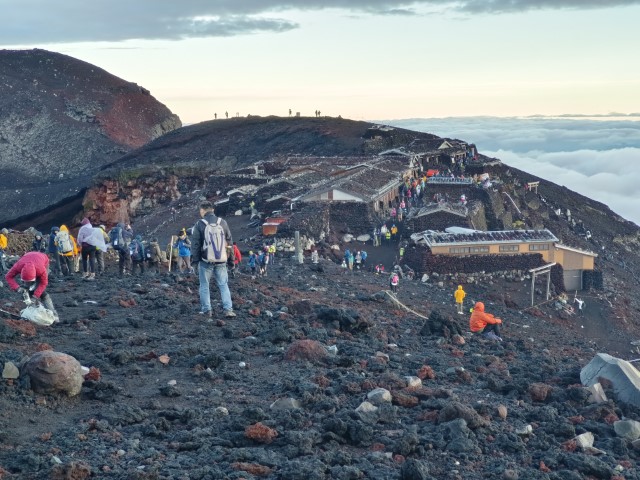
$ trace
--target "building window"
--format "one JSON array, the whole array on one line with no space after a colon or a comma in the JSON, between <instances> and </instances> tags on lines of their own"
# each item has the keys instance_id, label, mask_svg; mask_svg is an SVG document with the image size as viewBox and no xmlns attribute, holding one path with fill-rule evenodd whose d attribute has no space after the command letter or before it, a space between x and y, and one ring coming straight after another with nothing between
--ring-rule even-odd
<instances>
[{"instance_id":1,"label":"building window","mask_svg":"<svg viewBox=\"0 0 640 480\"><path fill-rule=\"evenodd\" d=\"M479 247L471 247L470 250L471 253L489 253L489 247L487 246L481 246Z\"/></svg>"},{"instance_id":2,"label":"building window","mask_svg":"<svg viewBox=\"0 0 640 480\"><path fill-rule=\"evenodd\" d=\"M519 245L500 245L499 248L499 252L518 252L519 250Z\"/></svg>"},{"instance_id":3,"label":"building window","mask_svg":"<svg viewBox=\"0 0 640 480\"><path fill-rule=\"evenodd\" d=\"M459 254L470 253L470 248L468 247L450 247L449 250L450 253Z\"/></svg>"},{"instance_id":4,"label":"building window","mask_svg":"<svg viewBox=\"0 0 640 480\"><path fill-rule=\"evenodd\" d=\"M529 251L544 251L549 250L549 244L530 244L529 247Z\"/></svg>"}]
</instances>

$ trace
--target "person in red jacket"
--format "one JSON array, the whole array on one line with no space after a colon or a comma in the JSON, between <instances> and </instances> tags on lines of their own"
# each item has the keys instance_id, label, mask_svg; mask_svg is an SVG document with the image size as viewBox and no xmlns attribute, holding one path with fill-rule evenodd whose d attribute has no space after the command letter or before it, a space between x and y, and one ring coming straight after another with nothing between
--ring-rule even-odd
<instances>
[{"instance_id":1,"label":"person in red jacket","mask_svg":"<svg viewBox=\"0 0 640 480\"><path fill-rule=\"evenodd\" d=\"M484 311L485 307L483 302L477 302L470 317L470 330L474 333L479 334L484 333L487 337L495 340L502 341L500 334L500 325L502 324L502 320Z\"/></svg>"},{"instance_id":2,"label":"person in red jacket","mask_svg":"<svg viewBox=\"0 0 640 480\"><path fill-rule=\"evenodd\" d=\"M11 290L20 293L29 298L34 297L42 301L43 305L54 314L56 321L58 321L58 316L53 304L51 297L46 291L48 284L48 273L49 259L46 254L39 252L28 252L17 261L5 276L7 282ZM15 279L19 275L24 286L20 286Z\"/></svg>"},{"instance_id":3,"label":"person in red jacket","mask_svg":"<svg viewBox=\"0 0 640 480\"><path fill-rule=\"evenodd\" d=\"M236 272L240 263L242 259L242 256L236 242L233 242L233 256L234 254L233 263L234 263L233 268L232 275L235 277Z\"/></svg>"}]
</instances>

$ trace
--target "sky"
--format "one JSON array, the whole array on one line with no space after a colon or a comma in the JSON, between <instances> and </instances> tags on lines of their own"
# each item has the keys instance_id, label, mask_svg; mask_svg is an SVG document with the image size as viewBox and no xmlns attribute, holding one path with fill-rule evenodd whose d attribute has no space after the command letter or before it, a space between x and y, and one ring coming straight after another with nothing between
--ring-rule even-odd
<instances>
[{"instance_id":1,"label":"sky","mask_svg":"<svg viewBox=\"0 0 640 480\"><path fill-rule=\"evenodd\" d=\"M287 115L289 109L309 116L319 109L322 114L357 119L468 116L499 116L630 113L640 112L640 62L635 61L640 44L636 25L640 14L640 0L350 0L108 0L0 0L0 48L41 48L60 52L92 63L124 79L144 86L187 124L212 119L215 114Z\"/></svg>"},{"instance_id":2,"label":"sky","mask_svg":"<svg viewBox=\"0 0 640 480\"><path fill-rule=\"evenodd\" d=\"M40 48L63 53L96 65L117 76L145 87L187 125L228 115L287 115L290 110L310 117L317 109L323 114L361 120L386 119L392 123L476 143L481 152L606 203L619 214L640 224L640 191L640 69L637 21L640 17L640 0L180 0L0 0L0 49Z\"/></svg>"}]
</instances>

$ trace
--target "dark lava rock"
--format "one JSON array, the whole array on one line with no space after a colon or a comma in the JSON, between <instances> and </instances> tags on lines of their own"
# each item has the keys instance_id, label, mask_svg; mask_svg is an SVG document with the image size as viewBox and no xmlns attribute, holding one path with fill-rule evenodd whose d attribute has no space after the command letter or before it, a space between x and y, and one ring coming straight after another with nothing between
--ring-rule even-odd
<instances>
[{"instance_id":1,"label":"dark lava rock","mask_svg":"<svg viewBox=\"0 0 640 480\"><path fill-rule=\"evenodd\" d=\"M466 330L449 316L435 310L430 313L428 320L424 324L420 331L420 335L425 336L429 336L434 335L448 338L454 334L463 335Z\"/></svg>"},{"instance_id":2,"label":"dark lava rock","mask_svg":"<svg viewBox=\"0 0 640 480\"><path fill-rule=\"evenodd\" d=\"M407 459L402 466L400 473L401 480L428 480L432 478L429 474L429 470L428 465L424 462L419 460L413 459Z\"/></svg>"}]
</instances>

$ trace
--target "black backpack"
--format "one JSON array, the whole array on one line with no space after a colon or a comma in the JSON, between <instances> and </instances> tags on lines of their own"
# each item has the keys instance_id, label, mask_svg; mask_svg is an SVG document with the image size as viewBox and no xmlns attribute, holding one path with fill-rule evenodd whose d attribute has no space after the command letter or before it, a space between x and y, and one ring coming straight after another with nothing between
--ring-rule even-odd
<instances>
[{"instance_id":1,"label":"black backpack","mask_svg":"<svg viewBox=\"0 0 640 480\"><path fill-rule=\"evenodd\" d=\"M130 255L132 260L136 261L140 261L144 260L145 256L144 249L143 245L137 240L133 240L130 245Z\"/></svg>"},{"instance_id":2,"label":"black backpack","mask_svg":"<svg viewBox=\"0 0 640 480\"><path fill-rule=\"evenodd\" d=\"M109 232L110 241L114 250L120 250L124 249L125 245L124 240L122 233L122 229L119 227L115 227Z\"/></svg>"}]
</instances>

